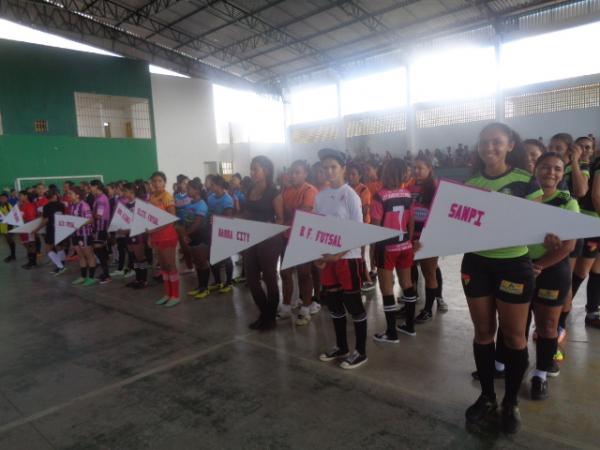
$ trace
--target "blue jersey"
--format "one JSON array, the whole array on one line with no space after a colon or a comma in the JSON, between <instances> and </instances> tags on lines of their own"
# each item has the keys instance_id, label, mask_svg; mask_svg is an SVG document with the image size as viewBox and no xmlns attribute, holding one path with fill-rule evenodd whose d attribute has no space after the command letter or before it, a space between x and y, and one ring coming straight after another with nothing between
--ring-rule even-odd
<instances>
[{"instance_id":1,"label":"blue jersey","mask_svg":"<svg viewBox=\"0 0 600 450\"><path fill-rule=\"evenodd\" d=\"M198 216L205 217L208 215L208 209L207 205L204 200L200 199L194 203L190 203L185 209L184 221L187 226L192 225L196 220Z\"/></svg>"},{"instance_id":2,"label":"blue jersey","mask_svg":"<svg viewBox=\"0 0 600 450\"><path fill-rule=\"evenodd\" d=\"M245 195L244 194L241 190L237 190L233 192L234 197L238 200L239 204L242 205L245 203L246 199Z\"/></svg>"},{"instance_id":3,"label":"blue jersey","mask_svg":"<svg viewBox=\"0 0 600 450\"><path fill-rule=\"evenodd\" d=\"M234 203L232 198L229 194L225 193L218 199L214 193L208 197L208 209L211 215L222 215L226 209L234 209Z\"/></svg>"}]
</instances>

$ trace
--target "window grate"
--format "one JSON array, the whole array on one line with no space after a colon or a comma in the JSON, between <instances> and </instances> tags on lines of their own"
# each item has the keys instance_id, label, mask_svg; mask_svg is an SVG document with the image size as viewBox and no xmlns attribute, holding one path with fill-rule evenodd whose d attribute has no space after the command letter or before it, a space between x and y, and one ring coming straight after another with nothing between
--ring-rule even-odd
<instances>
[{"instance_id":1,"label":"window grate","mask_svg":"<svg viewBox=\"0 0 600 450\"><path fill-rule=\"evenodd\" d=\"M75 92L75 103L77 119L78 137L129 138L151 139L151 126L148 99L118 96L101 95Z\"/></svg>"},{"instance_id":2,"label":"window grate","mask_svg":"<svg viewBox=\"0 0 600 450\"><path fill-rule=\"evenodd\" d=\"M36 133L47 133L48 131L48 124L47 120L35 120L34 125L34 129Z\"/></svg>"},{"instance_id":3,"label":"window grate","mask_svg":"<svg viewBox=\"0 0 600 450\"><path fill-rule=\"evenodd\" d=\"M233 163L231 162L221 162L220 165L220 171L221 175L233 175Z\"/></svg>"},{"instance_id":4,"label":"window grate","mask_svg":"<svg viewBox=\"0 0 600 450\"><path fill-rule=\"evenodd\" d=\"M382 114L375 114L355 116L348 116L345 118L346 122L346 137L349 138L361 136L381 134L406 131L406 113L403 111L393 111Z\"/></svg>"},{"instance_id":5,"label":"window grate","mask_svg":"<svg viewBox=\"0 0 600 450\"><path fill-rule=\"evenodd\" d=\"M418 128L428 128L488 120L494 120L495 116L495 98L482 99L446 105L438 106L422 109L416 111L416 122Z\"/></svg>"},{"instance_id":6,"label":"window grate","mask_svg":"<svg viewBox=\"0 0 600 450\"><path fill-rule=\"evenodd\" d=\"M292 128L291 133L291 141L296 144L305 144L336 140L338 126L337 122L332 123L316 125L308 127L305 126Z\"/></svg>"},{"instance_id":7,"label":"window grate","mask_svg":"<svg viewBox=\"0 0 600 450\"><path fill-rule=\"evenodd\" d=\"M600 107L600 83L596 83L573 87L547 90L540 92L522 94L505 98L505 118L511 118L555 112Z\"/></svg>"}]
</instances>

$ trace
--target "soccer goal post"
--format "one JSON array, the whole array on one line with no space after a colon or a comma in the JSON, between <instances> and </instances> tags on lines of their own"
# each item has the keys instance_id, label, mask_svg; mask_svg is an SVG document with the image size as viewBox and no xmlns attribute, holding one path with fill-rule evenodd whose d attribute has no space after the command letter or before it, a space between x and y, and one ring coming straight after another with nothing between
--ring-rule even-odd
<instances>
[{"instance_id":1,"label":"soccer goal post","mask_svg":"<svg viewBox=\"0 0 600 450\"><path fill-rule=\"evenodd\" d=\"M15 183L15 189L19 191L35 185L41 182L43 182L46 186L50 184L55 184L60 187L66 181L72 181L77 184L78 182L85 181L90 181L98 178L100 181L104 182L103 176L99 174L97 175L83 175L63 176L41 177L24 177L16 178Z\"/></svg>"}]
</instances>

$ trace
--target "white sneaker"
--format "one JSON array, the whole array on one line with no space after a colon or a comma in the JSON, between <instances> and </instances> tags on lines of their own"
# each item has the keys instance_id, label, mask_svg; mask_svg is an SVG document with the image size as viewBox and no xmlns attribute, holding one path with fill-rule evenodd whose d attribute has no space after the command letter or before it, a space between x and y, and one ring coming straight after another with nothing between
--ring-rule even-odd
<instances>
[{"instance_id":1,"label":"white sneaker","mask_svg":"<svg viewBox=\"0 0 600 450\"><path fill-rule=\"evenodd\" d=\"M314 315L320 312L321 308L321 306L320 304L316 302L312 302L310 306L308 308L311 315Z\"/></svg>"},{"instance_id":2,"label":"white sneaker","mask_svg":"<svg viewBox=\"0 0 600 450\"><path fill-rule=\"evenodd\" d=\"M304 326L309 324L311 320L311 317L309 307L304 307L304 306L300 308L300 312L295 322L297 326Z\"/></svg>"},{"instance_id":3,"label":"white sneaker","mask_svg":"<svg viewBox=\"0 0 600 450\"><path fill-rule=\"evenodd\" d=\"M117 270L115 271L114 271L109 274L111 278L112 277L117 277L122 276L126 273L122 270Z\"/></svg>"},{"instance_id":4,"label":"white sneaker","mask_svg":"<svg viewBox=\"0 0 600 450\"><path fill-rule=\"evenodd\" d=\"M124 278L130 278L135 276L135 270L131 270L127 271L124 275Z\"/></svg>"},{"instance_id":5,"label":"white sneaker","mask_svg":"<svg viewBox=\"0 0 600 450\"><path fill-rule=\"evenodd\" d=\"M299 299L297 299L292 301L291 308L292 310L301 308L302 306L302 301Z\"/></svg>"},{"instance_id":6,"label":"white sneaker","mask_svg":"<svg viewBox=\"0 0 600 450\"><path fill-rule=\"evenodd\" d=\"M292 317L291 306L292 305L289 305L281 304L279 310L277 314L277 319L279 320L283 320L288 319Z\"/></svg>"}]
</instances>

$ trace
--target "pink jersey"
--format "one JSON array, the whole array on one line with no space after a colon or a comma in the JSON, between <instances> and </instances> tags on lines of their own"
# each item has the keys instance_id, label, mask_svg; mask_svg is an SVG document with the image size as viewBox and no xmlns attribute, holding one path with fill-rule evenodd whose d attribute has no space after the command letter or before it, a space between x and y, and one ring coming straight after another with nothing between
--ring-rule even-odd
<instances>
[{"instance_id":1,"label":"pink jersey","mask_svg":"<svg viewBox=\"0 0 600 450\"><path fill-rule=\"evenodd\" d=\"M81 201L76 204L71 204L69 208L69 214L74 216L83 217L87 219L92 219L92 212L90 206L85 201ZM90 222L78 229L75 233L76 236L82 236L87 237L92 235L93 231L93 226Z\"/></svg>"},{"instance_id":2,"label":"pink jersey","mask_svg":"<svg viewBox=\"0 0 600 450\"><path fill-rule=\"evenodd\" d=\"M413 200L414 210L415 232L415 237L419 237L426 222L429 216L431 205L427 205L423 203L423 185L415 183L408 188L411 194Z\"/></svg>"}]
</instances>

